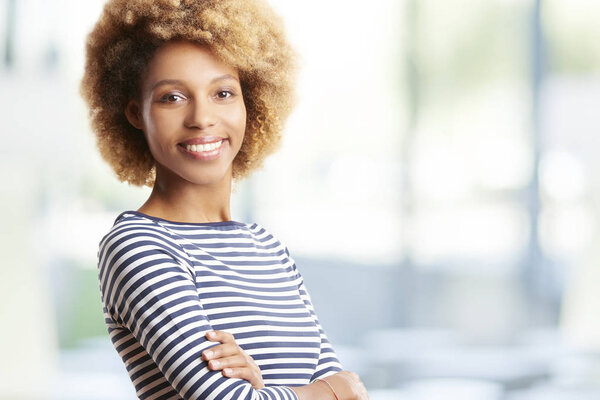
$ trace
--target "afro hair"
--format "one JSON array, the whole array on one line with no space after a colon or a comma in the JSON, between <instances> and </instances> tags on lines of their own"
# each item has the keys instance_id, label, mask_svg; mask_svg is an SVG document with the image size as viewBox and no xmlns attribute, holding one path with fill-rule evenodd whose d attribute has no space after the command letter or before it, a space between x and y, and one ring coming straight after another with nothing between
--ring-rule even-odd
<instances>
[{"instance_id":1,"label":"afro hair","mask_svg":"<svg viewBox=\"0 0 600 400\"><path fill-rule=\"evenodd\" d=\"M101 155L109 163L120 180L131 184L152 186L155 178L155 162L144 137L126 118L125 109L128 102L139 97L141 80L153 55L161 45L174 40L186 40L205 46L224 62L236 68L239 74L247 113L246 131L242 147L233 162L232 170L234 179L243 178L261 165L265 157L276 149L280 141L283 124L291 111L294 98L295 54L286 39L280 19L263 0L109 0L105 6L102 15L87 39L85 69L80 91L89 108L91 123Z\"/></svg>"}]
</instances>

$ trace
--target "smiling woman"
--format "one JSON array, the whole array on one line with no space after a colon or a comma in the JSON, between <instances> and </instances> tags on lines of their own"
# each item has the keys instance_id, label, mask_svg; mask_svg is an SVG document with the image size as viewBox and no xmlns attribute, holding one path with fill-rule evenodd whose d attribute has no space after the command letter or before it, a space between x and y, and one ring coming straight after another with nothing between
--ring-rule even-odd
<instances>
[{"instance_id":1,"label":"smiling woman","mask_svg":"<svg viewBox=\"0 0 600 400\"><path fill-rule=\"evenodd\" d=\"M104 13L88 40L86 69L81 90L91 109L91 117L101 153L123 181L153 186L149 199L136 211L123 212L100 244L98 267L103 309L110 338L126 366L139 399L327 399L346 400L367 398L366 390L356 374L343 370L318 320L302 278L287 248L261 226L232 221L230 207L232 179L243 177L258 166L279 141L282 124L290 111L293 68L292 53L274 16L267 5L257 0L181 1L134 1L114 0L107 3Z\"/></svg>"},{"instance_id":2,"label":"smiling woman","mask_svg":"<svg viewBox=\"0 0 600 400\"><path fill-rule=\"evenodd\" d=\"M88 37L86 70L82 83L82 95L89 105L91 121L96 134L101 155L110 164L120 180L133 184L152 186L155 178L154 160L140 130L130 124L123 112L130 100L141 97L141 81L146 73L151 59L159 47L170 41L189 41L206 47L219 60L236 70L242 87L247 114L247 127L243 144L232 165L233 178L242 178L260 166L266 156L277 148L283 123L291 111L294 102L295 56L286 39L279 19L263 1L185 1L181 0L135 1L116 0L108 2L95 28Z\"/></svg>"},{"instance_id":3,"label":"smiling woman","mask_svg":"<svg viewBox=\"0 0 600 400\"><path fill-rule=\"evenodd\" d=\"M132 125L143 132L155 162L156 176L156 189L146 205L139 210L152 213L153 204L161 201L158 192L170 191L179 192L179 188L191 183L207 185L223 184L223 180L231 181L233 161L241 147L246 127L246 110L237 71L215 58L207 48L190 42L174 41L160 47L149 64L143 82L139 99L130 100L125 110L127 118ZM185 220L185 216L164 214L175 211L168 208L161 213L167 218ZM225 183L226 192L232 189Z\"/></svg>"}]
</instances>

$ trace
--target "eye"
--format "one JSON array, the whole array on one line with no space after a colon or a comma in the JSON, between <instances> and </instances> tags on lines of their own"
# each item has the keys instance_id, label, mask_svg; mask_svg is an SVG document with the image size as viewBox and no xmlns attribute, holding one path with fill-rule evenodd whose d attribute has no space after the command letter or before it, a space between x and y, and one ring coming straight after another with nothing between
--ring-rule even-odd
<instances>
[{"instance_id":1,"label":"eye","mask_svg":"<svg viewBox=\"0 0 600 400\"><path fill-rule=\"evenodd\" d=\"M168 93L161 97L159 101L163 103L178 103L185 100L184 96L178 93Z\"/></svg>"},{"instance_id":2,"label":"eye","mask_svg":"<svg viewBox=\"0 0 600 400\"><path fill-rule=\"evenodd\" d=\"M216 97L219 99L227 99L235 95L234 94L232 91L228 90L221 90L216 93Z\"/></svg>"}]
</instances>

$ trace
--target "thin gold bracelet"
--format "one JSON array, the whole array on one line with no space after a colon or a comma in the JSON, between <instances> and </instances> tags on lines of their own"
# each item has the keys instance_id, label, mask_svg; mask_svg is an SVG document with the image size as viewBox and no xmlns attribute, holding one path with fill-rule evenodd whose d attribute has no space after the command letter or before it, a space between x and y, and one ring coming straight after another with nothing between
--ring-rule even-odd
<instances>
[{"instance_id":1,"label":"thin gold bracelet","mask_svg":"<svg viewBox=\"0 0 600 400\"><path fill-rule=\"evenodd\" d=\"M325 383L330 389L334 395L335 399L335 400L339 400L339 399L335 391L330 383L324 379L318 378L317 378L310 382L313 383L317 381L320 381Z\"/></svg>"}]
</instances>

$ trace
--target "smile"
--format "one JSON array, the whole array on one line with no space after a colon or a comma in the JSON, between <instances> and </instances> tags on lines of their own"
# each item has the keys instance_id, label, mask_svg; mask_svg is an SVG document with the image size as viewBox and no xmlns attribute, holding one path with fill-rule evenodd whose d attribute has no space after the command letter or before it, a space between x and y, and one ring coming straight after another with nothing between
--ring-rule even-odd
<instances>
[{"instance_id":1,"label":"smile","mask_svg":"<svg viewBox=\"0 0 600 400\"><path fill-rule=\"evenodd\" d=\"M219 140L221 141L211 143L203 144L191 144L185 145L186 150L188 151L201 153L203 152L207 152L215 150L221 147L223 142L223 140Z\"/></svg>"}]
</instances>

